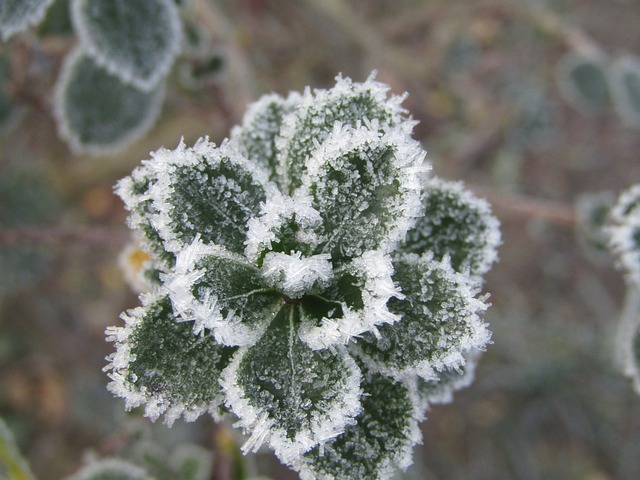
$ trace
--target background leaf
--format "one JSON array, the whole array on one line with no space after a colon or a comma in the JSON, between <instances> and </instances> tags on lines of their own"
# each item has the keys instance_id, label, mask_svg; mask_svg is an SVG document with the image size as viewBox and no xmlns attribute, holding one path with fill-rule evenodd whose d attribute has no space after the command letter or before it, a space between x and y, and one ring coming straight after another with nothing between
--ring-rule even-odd
<instances>
[{"instance_id":1,"label":"background leaf","mask_svg":"<svg viewBox=\"0 0 640 480\"><path fill-rule=\"evenodd\" d=\"M123 81L145 91L154 90L167 73L180 46L181 38L181 25L177 8L173 0L148 0L140 1L118 0L74 0L72 7L72 16L74 25L83 45L98 64Z\"/></svg>"},{"instance_id":2,"label":"background leaf","mask_svg":"<svg viewBox=\"0 0 640 480\"><path fill-rule=\"evenodd\" d=\"M138 139L150 129L159 113L164 91L163 86L159 85L153 90L145 92L123 82L98 65L80 48L68 56L56 87L55 110L60 133L70 144L75 151L96 154L112 153Z\"/></svg>"},{"instance_id":3,"label":"background leaf","mask_svg":"<svg viewBox=\"0 0 640 480\"><path fill-rule=\"evenodd\" d=\"M54 0L3 0L0 4L0 35L3 41L7 40L14 34L24 30L30 25L34 25L41 21L45 14L47 9Z\"/></svg>"},{"instance_id":4,"label":"background leaf","mask_svg":"<svg viewBox=\"0 0 640 480\"><path fill-rule=\"evenodd\" d=\"M605 56L600 54L585 55L574 52L569 52L557 63L557 79L560 91L571 105L585 113L595 113L603 111L610 105L611 96L607 74L607 60Z\"/></svg>"},{"instance_id":5,"label":"background leaf","mask_svg":"<svg viewBox=\"0 0 640 480\"><path fill-rule=\"evenodd\" d=\"M66 480L154 480L153 477L149 476L143 469L131 463L118 459L103 459L90 464L84 467L78 472Z\"/></svg>"},{"instance_id":6,"label":"background leaf","mask_svg":"<svg viewBox=\"0 0 640 480\"><path fill-rule=\"evenodd\" d=\"M640 128L640 58L630 55L626 55L621 57L613 63L610 74L611 87L614 106L617 112L622 118L626 125L636 128Z\"/></svg>"}]
</instances>

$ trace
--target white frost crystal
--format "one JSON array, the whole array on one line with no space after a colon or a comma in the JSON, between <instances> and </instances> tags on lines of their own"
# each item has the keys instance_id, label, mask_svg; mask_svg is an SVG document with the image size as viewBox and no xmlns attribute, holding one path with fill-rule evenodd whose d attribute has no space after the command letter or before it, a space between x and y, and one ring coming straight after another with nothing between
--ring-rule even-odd
<instances>
[{"instance_id":1,"label":"white frost crystal","mask_svg":"<svg viewBox=\"0 0 640 480\"><path fill-rule=\"evenodd\" d=\"M143 305L123 316L126 326L109 328L109 339L117 344L109 366L112 392L126 399L128 408L144 405L151 419L163 415L169 424L182 414L188 421L207 411L218 417L225 409L250 436L243 448L248 453L268 443L282 462L297 470L304 479L370 478L384 480L410 464L412 447L421 440L418 426L428 405L449 398L452 391L470 383L477 354L490 342L490 333L480 317L487 306L478 293L484 275L496 258L499 230L487 204L465 191L461 185L425 178L430 168L421 145L410 136L414 123L401 106L403 97L387 96L388 87L375 81L373 75L361 84L339 76L335 88L294 93L285 98L271 93L251 106L243 122L219 148L205 139L188 149L182 142L175 151L161 149L116 186L130 213L129 224L136 231L154 266L153 292L143 297Z\"/></svg>"}]
</instances>

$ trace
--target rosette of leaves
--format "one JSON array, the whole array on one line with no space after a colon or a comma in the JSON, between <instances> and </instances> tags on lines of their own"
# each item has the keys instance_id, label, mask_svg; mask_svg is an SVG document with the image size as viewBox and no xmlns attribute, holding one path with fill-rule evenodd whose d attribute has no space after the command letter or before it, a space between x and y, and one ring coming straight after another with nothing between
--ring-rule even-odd
<instances>
[{"instance_id":1,"label":"rosette of leaves","mask_svg":"<svg viewBox=\"0 0 640 480\"><path fill-rule=\"evenodd\" d=\"M174 151L161 149L116 186L130 213L129 222L152 259L145 264L156 280L153 290L142 295L142 305L124 315L125 325L107 330L117 347L108 367L111 392L125 398L129 408L145 405L145 414L153 419L163 415L169 424L182 415L189 421L204 413L233 416L249 437L243 448L246 453L268 443L282 462L299 471L303 478L389 478L396 469L410 465L412 446L420 440L418 425L431 398L442 400L447 393L468 383L474 356L488 344L491 335L480 317L487 305L477 296L482 276L495 259L500 234L487 205L456 184L428 178L425 152L411 136L414 123L401 106L402 97L388 95L388 87L370 78L362 84L338 76L335 87L282 97L269 94L251 106L242 122L218 148L205 139L188 148L182 144Z\"/></svg>"}]
</instances>

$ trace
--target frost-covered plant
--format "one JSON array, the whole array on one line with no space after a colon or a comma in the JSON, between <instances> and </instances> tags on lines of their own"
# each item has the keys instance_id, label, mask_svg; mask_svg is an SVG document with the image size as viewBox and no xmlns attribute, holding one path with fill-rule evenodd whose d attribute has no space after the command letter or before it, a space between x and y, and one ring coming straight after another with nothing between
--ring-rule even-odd
<instances>
[{"instance_id":1,"label":"frost-covered plant","mask_svg":"<svg viewBox=\"0 0 640 480\"><path fill-rule=\"evenodd\" d=\"M181 416L190 421L207 412L219 417L230 413L249 436L242 450L249 453L268 443L281 461L300 472L302 478L389 478L395 470L410 465L412 446L421 440L418 425L430 403L449 400L452 391L471 382L475 358L490 340L490 333L480 317L487 306L478 294L482 278L496 257L498 226L487 205L456 184L430 178L423 148L410 137L414 123L401 106L402 97L386 95L389 88L371 78L360 84L339 76L333 89L292 93L286 98L269 94L250 107L243 121L218 148L204 138L190 148L181 143L175 151L161 149L116 186L130 213L129 221L151 258L145 265L146 277L155 287L141 296L143 305L124 314L125 326L109 328L107 337L117 345L108 365L111 392L126 399L127 408L145 405L145 414L153 420L163 415L168 425Z\"/></svg>"}]
</instances>

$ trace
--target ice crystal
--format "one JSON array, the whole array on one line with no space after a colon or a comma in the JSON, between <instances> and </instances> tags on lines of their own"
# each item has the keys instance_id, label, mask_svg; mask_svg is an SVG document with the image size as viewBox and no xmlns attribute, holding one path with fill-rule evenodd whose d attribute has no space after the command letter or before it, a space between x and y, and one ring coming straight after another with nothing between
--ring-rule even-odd
<instances>
[{"instance_id":1,"label":"ice crystal","mask_svg":"<svg viewBox=\"0 0 640 480\"><path fill-rule=\"evenodd\" d=\"M151 292L143 297L143 305L123 316L127 325L108 330L117 347L109 365L112 391L126 399L128 408L144 404L149 417L164 415L169 424L182 414L188 421L207 411L217 415L225 410L249 436L243 451L251 452L268 443L282 462L301 472L303 478L388 478L411 463L411 449L420 439L418 425L428 404L449 398L452 391L470 383L477 354L490 341L490 333L480 317L487 305L478 294L483 276L495 259L500 234L487 204L465 191L461 185L425 178L430 168L421 145L410 137L414 122L400 106L403 97L388 96L386 86L371 78L360 84L339 76L335 88L290 94L285 98L271 93L252 105L240 126L218 147L204 138L188 149L182 142L175 151L160 149L116 187L130 213L129 222L151 259L145 263L155 274Z\"/></svg>"}]
</instances>

